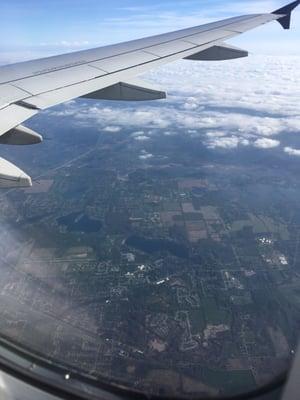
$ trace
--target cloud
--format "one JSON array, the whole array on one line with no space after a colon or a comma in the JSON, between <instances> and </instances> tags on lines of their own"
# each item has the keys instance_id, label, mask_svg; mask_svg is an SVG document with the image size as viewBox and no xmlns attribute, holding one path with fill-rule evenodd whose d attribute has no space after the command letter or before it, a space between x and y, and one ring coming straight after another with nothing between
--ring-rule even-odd
<instances>
[{"instance_id":1,"label":"cloud","mask_svg":"<svg viewBox=\"0 0 300 400\"><path fill-rule=\"evenodd\" d=\"M273 10L283 3L279 0L250 0L241 2L237 0L227 1L226 4L226 9L224 9L224 3L217 1L211 1L205 0L200 3L194 0L185 0L183 1L176 1L176 8L181 11L181 15L187 10L196 9L198 6L202 15L207 16L223 15L228 12L229 13L241 14L246 13L256 13L260 11ZM170 1L163 1L165 2L143 4L138 6L128 6L120 7L120 10L128 11L132 14L133 13L144 15L153 12L157 13L157 10L163 10L172 7L174 10L174 2Z\"/></svg>"},{"instance_id":2,"label":"cloud","mask_svg":"<svg viewBox=\"0 0 300 400\"><path fill-rule=\"evenodd\" d=\"M152 158L153 156L153 154L149 153L148 153L144 150L142 150L141 154L139 156L140 159L143 160L147 160Z\"/></svg>"},{"instance_id":3,"label":"cloud","mask_svg":"<svg viewBox=\"0 0 300 400\"><path fill-rule=\"evenodd\" d=\"M139 136L135 137L135 140L138 141L146 141L150 140L150 137L146 136Z\"/></svg>"},{"instance_id":4,"label":"cloud","mask_svg":"<svg viewBox=\"0 0 300 400\"><path fill-rule=\"evenodd\" d=\"M186 110L194 110L200 107L199 106L199 105L197 101L197 98L192 98L194 97L187 99L188 100L184 103L183 108Z\"/></svg>"},{"instance_id":5,"label":"cloud","mask_svg":"<svg viewBox=\"0 0 300 400\"><path fill-rule=\"evenodd\" d=\"M167 131L163 132L163 135L168 136L172 136L176 135L176 132L174 131Z\"/></svg>"},{"instance_id":6,"label":"cloud","mask_svg":"<svg viewBox=\"0 0 300 400\"><path fill-rule=\"evenodd\" d=\"M288 154L288 155L295 156L299 156L300 158L300 149L295 149L291 147L285 147L284 150L284 152Z\"/></svg>"},{"instance_id":7,"label":"cloud","mask_svg":"<svg viewBox=\"0 0 300 400\"><path fill-rule=\"evenodd\" d=\"M113 133L117 133L121 131L121 127L115 126L108 126L103 129L104 132Z\"/></svg>"},{"instance_id":8,"label":"cloud","mask_svg":"<svg viewBox=\"0 0 300 400\"><path fill-rule=\"evenodd\" d=\"M140 142L150 140L150 137L148 136L146 136L144 131L138 131L131 134L131 136L137 141L142 141ZM153 132L149 132L150 135Z\"/></svg>"},{"instance_id":9,"label":"cloud","mask_svg":"<svg viewBox=\"0 0 300 400\"><path fill-rule=\"evenodd\" d=\"M42 42L38 44L37 43L37 47L55 48L59 47L70 48L75 48L73 49L79 48L83 48L87 46L91 46L92 45L89 41L85 40L81 41L76 40L72 41L64 40L62 40L58 42Z\"/></svg>"},{"instance_id":10,"label":"cloud","mask_svg":"<svg viewBox=\"0 0 300 400\"><path fill-rule=\"evenodd\" d=\"M256 56L248 59L213 63L206 63L181 61L145 74L143 79L160 85L168 91L168 100L140 103L112 103L91 101L83 103L81 99L47 112L57 117L71 117L73 123L91 127L98 126L100 131L108 127L115 127L116 120L120 129L133 130L132 137L142 141L159 134L169 135L174 134L187 135L200 141L210 148L234 149L240 146L251 146L263 149L277 148L280 144L276 136L300 131L300 91L300 69L295 67L300 64L300 57L264 57Z\"/></svg>"},{"instance_id":11,"label":"cloud","mask_svg":"<svg viewBox=\"0 0 300 400\"><path fill-rule=\"evenodd\" d=\"M137 137L142 136L146 133L143 131L137 131L135 132L134 132L130 135L133 137Z\"/></svg>"},{"instance_id":12,"label":"cloud","mask_svg":"<svg viewBox=\"0 0 300 400\"><path fill-rule=\"evenodd\" d=\"M277 147L280 145L280 141L266 138L260 138L262 139L258 139L254 142L254 146L261 149L269 149Z\"/></svg>"},{"instance_id":13,"label":"cloud","mask_svg":"<svg viewBox=\"0 0 300 400\"><path fill-rule=\"evenodd\" d=\"M233 136L234 137L217 137L207 142L207 147L211 149L219 148L226 149L234 149L238 147L239 145L243 145L245 146L249 145L249 141L248 140Z\"/></svg>"},{"instance_id":14,"label":"cloud","mask_svg":"<svg viewBox=\"0 0 300 400\"><path fill-rule=\"evenodd\" d=\"M224 137L226 134L224 132L220 131L209 131L211 132L207 132L206 135L209 138L215 138Z\"/></svg>"}]
</instances>

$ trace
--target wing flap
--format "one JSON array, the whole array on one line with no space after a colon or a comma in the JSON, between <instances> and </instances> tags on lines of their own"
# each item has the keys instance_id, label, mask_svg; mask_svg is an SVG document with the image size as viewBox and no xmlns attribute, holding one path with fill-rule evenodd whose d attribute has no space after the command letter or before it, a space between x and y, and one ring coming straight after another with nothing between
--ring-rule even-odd
<instances>
[{"instance_id":1,"label":"wing flap","mask_svg":"<svg viewBox=\"0 0 300 400\"><path fill-rule=\"evenodd\" d=\"M225 44L220 45L216 45L185 58L186 60L205 61L213 61L230 60L249 56L249 52L238 48L234 46L229 45Z\"/></svg>"},{"instance_id":2,"label":"wing flap","mask_svg":"<svg viewBox=\"0 0 300 400\"><path fill-rule=\"evenodd\" d=\"M151 85L147 83L137 79L129 81L121 82L97 91L86 95L82 98L111 100L124 101L146 101L162 99L166 99L166 93L155 88Z\"/></svg>"}]
</instances>

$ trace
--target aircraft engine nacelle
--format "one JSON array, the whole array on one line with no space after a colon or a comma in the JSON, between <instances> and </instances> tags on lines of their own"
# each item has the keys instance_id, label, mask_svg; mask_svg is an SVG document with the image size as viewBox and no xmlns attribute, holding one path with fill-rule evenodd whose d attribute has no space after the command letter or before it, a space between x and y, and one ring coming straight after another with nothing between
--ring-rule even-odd
<instances>
[{"instance_id":1,"label":"aircraft engine nacelle","mask_svg":"<svg viewBox=\"0 0 300 400\"><path fill-rule=\"evenodd\" d=\"M30 129L24 126L20 125L15 128L12 129L1 136L0 137L0 144L15 145L29 145L41 143L43 139L41 135Z\"/></svg>"}]
</instances>

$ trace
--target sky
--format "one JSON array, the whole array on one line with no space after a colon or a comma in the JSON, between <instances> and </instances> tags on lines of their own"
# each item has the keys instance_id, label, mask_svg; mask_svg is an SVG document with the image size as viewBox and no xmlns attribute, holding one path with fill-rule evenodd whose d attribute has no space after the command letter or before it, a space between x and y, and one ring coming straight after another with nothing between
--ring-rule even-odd
<instances>
[{"instance_id":1,"label":"sky","mask_svg":"<svg viewBox=\"0 0 300 400\"><path fill-rule=\"evenodd\" d=\"M280 7L289 0L189 0L111 0L106 2L97 0L1 0L0 5L1 20L0 33L0 64L14 62L119 42L192 26L233 16L251 13L270 12ZM272 23L268 25L247 33L231 41L255 54L279 55L284 54L300 54L300 8L294 14L292 31L284 32L278 24Z\"/></svg>"}]
</instances>

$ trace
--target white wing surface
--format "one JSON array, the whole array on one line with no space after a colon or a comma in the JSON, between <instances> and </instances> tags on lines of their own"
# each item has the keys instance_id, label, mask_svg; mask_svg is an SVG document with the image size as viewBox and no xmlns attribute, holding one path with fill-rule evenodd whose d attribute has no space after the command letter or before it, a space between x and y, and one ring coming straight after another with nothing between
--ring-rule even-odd
<instances>
[{"instance_id":1,"label":"white wing surface","mask_svg":"<svg viewBox=\"0 0 300 400\"><path fill-rule=\"evenodd\" d=\"M32 144L40 141L41 136L21 125L26 120L32 117L40 111L81 96L97 99L126 100L144 100L164 98L165 93L145 85L139 86L136 76L146 71L179 59L202 60L223 60L244 57L249 53L224 43L229 39L274 20L278 20L284 29L289 29L292 10L300 4L299 0L272 13L241 16L187 29L114 45L31 61L0 67L0 143L11 144ZM6 177L7 164L3 161L0 165L0 181L2 176ZM30 179L16 179L16 186L31 185ZM14 170L9 166L10 177ZM16 169L18 177L21 172Z\"/></svg>"}]
</instances>

